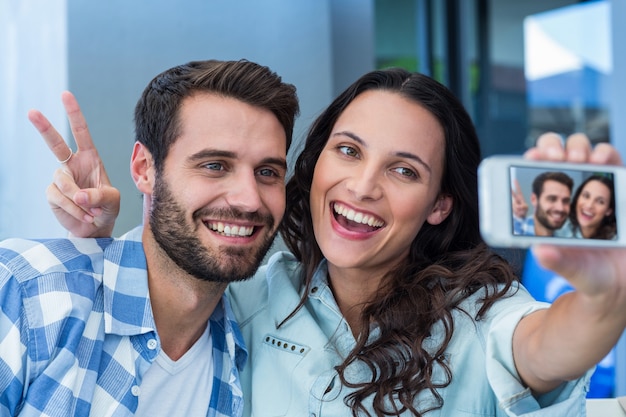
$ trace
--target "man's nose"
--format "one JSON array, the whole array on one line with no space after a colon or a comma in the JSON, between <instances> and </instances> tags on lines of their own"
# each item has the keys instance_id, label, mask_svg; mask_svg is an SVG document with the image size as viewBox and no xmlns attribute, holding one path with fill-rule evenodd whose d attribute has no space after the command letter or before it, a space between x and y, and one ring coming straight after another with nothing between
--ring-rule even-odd
<instances>
[{"instance_id":1,"label":"man's nose","mask_svg":"<svg viewBox=\"0 0 626 417\"><path fill-rule=\"evenodd\" d=\"M259 210L262 204L261 191L255 173L246 171L240 173L234 177L229 189L226 193L226 200L229 206L247 212L255 212Z\"/></svg>"}]
</instances>

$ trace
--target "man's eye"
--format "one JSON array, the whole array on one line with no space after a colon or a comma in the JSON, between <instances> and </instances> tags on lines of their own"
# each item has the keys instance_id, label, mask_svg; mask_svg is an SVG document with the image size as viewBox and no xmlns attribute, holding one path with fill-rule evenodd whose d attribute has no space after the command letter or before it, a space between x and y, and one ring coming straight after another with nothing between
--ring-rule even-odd
<instances>
[{"instance_id":1,"label":"man's eye","mask_svg":"<svg viewBox=\"0 0 626 417\"><path fill-rule=\"evenodd\" d=\"M263 168L258 171L258 174L262 176L270 177L274 176L276 177L280 175L274 170L269 168Z\"/></svg>"},{"instance_id":2,"label":"man's eye","mask_svg":"<svg viewBox=\"0 0 626 417\"><path fill-rule=\"evenodd\" d=\"M339 151L344 154L351 157L356 157L359 155L358 154L357 150L352 147L344 145L338 147Z\"/></svg>"},{"instance_id":3,"label":"man's eye","mask_svg":"<svg viewBox=\"0 0 626 417\"><path fill-rule=\"evenodd\" d=\"M210 170L219 171L223 170L224 168L223 164L222 164L218 162L212 162L204 165L204 167Z\"/></svg>"}]
</instances>

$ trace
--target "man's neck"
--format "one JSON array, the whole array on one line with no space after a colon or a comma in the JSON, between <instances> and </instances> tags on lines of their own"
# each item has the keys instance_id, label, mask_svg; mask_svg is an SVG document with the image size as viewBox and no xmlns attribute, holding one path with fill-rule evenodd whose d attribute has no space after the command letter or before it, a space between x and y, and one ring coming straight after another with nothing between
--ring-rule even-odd
<instances>
[{"instance_id":1,"label":"man's neck","mask_svg":"<svg viewBox=\"0 0 626 417\"><path fill-rule=\"evenodd\" d=\"M227 284L205 282L202 289L193 289L185 285L177 285L174 281L176 277L169 277L165 280L161 277L153 277L149 273L149 284L151 305L162 348L171 360L177 360L187 352L204 332L210 317L220 301Z\"/></svg>"},{"instance_id":2,"label":"man's neck","mask_svg":"<svg viewBox=\"0 0 626 417\"><path fill-rule=\"evenodd\" d=\"M157 330L163 351L173 360L177 360L185 354L204 332L209 319L219 302L228 284L203 281L191 276L177 266L170 258L166 256L155 242L143 240L148 268L148 280L151 305Z\"/></svg>"},{"instance_id":3,"label":"man's neck","mask_svg":"<svg viewBox=\"0 0 626 417\"><path fill-rule=\"evenodd\" d=\"M554 230L548 229L541 224L535 216L534 221L534 232L535 236L553 236L554 234Z\"/></svg>"}]
</instances>

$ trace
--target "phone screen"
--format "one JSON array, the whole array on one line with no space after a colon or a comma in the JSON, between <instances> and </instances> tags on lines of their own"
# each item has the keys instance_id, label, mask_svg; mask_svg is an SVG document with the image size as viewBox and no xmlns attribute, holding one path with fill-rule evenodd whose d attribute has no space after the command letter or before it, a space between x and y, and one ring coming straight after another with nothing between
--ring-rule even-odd
<instances>
[{"instance_id":1,"label":"phone screen","mask_svg":"<svg viewBox=\"0 0 626 417\"><path fill-rule=\"evenodd\" d=\"M518 166L511 166L510 171L512 228L511 233L515 236L540 236L579 239L596 239L617 240L618 234L616 216L616 201L620 200L615 196L614 176L611 172L580 170L559 170Z\"/></svg>"}]
</instances>

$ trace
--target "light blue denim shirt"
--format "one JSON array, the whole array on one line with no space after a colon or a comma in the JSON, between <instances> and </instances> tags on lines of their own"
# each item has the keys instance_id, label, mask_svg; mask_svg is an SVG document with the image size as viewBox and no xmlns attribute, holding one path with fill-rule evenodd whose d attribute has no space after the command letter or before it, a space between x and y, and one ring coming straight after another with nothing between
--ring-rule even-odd
<instances>
[{"instance_id":1,"label":"light blue denim shirt","mask_svg":"<svg viewBox=\"0 0 626 417\"><path fill-rule=\"evenodd\" d=\"M343 400L351 390L341 384L334 367L339 364L356 343L346 322L340 313L326 279L326 263L321 262L303 308L277 330L277 326L297 307L301 295L300 267L291 254L282 252L274 255L252 280L230 285L231 303L249 349L249 361L242 375L245 403L244 415L258 416L321 417L352 415ZM454 313L455 332L446 352L453 375L452 383L439 391L444 401L443 408L427 414L428 417L453 416L518 416L585 416L585 399L589 376L563 385L558 389L537 399L521 384L513 363L512 350L513 331L522 317L548 305L534 301L524 288L520 287L515 294L496 303L479 323L471 319L477 308L476 301L482 294L475 294L463 303L463 307L471 316L458 312ZM352 379L369 377L369 370L360 364L349 367L348 378ZM432 404L435 399L424 391L418 398L420 410ZM434 328L432 342L436 343L442 332Z\"/></svg>"}]
</instances>

